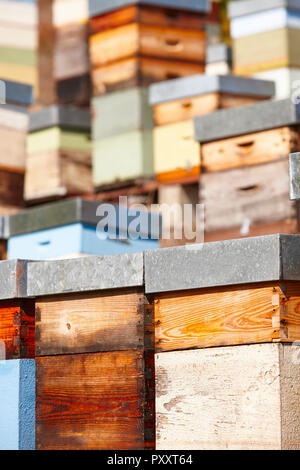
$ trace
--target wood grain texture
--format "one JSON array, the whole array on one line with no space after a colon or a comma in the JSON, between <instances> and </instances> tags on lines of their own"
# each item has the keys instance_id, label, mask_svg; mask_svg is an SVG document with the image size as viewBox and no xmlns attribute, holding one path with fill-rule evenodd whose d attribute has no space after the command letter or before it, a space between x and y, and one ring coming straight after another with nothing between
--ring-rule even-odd
<instances>
[{"instance_id":1,"label":"wood grain texture","mask_svg":"<svg viewBox=\"0 0 300 470\"><path fill-rule=\"evenodd\" d=\"M153 411L154 407L153 403L154 399L153 391L145 380L146 372L150 370L150 359L144 357L143 352L137 351L125 351L88 354L79 354L67 356L41 357L36 359L37 376L36 419L36 445L38 450L81 450L134 450L154 447ZM148 378L152 376L147 372ZM152 414L151 418L146 416Z\"/></svg>"},{"instance_id":2,"label":"wood grain texture","mask_svg":"<svg viewBox=\"0 0 300 470\"><path fill-rule=\"evenodd\" d=\"M203 144L201 147L201 166L205 172L221 171L244 166L255 165L265 163L287 157L289 154L297 151L299 147L299 131L293 128L285 127L283 128L275 129L217 141Z\"/></svg>"},{"instance_id":3,"label":"wood grain texture","mask_svg":"<svg viewBox=\"0 0 300 470\"><path fill-rule=\"evenodd\" d=\"M36 304L36 349L37 355L55 355L119 350L140 349L147 347L152 347L151 308L143 294L132 289L128 291L87 294L66 295L51 297L39 298ZM143 331L146 323L148 331Z\"/></svg>"},{"instance_id":4,"label":"wood grain texture","mask_svg":"<svg viewBox=\"0 0 300 470\"><path fill-rule=\"evenodd\" d=\"M7 240L0 240L0 260L6 260L7 258Z\"/></svg>"},{"instance_id":5,"label":"wood grain texture","mask_svg":"<svg viewBox=\"0 0 300 470\"><path fill-rule=\"evenodd\" d=\"M288 218L292 219L296 216L295 205L289 198L289 187L288 160L285 158L274 162L229 170L221 172L203 173L200 179L200 203L205 204L205 228L207 232L211 232L231 229L242 226L245 222L252 225L267 224Z\"/></svg>"},{"instance_id":6,"label":"wood grain texture","mask_svg":"<svg viewBox=\"0 0 300 470\"><path fill-rule=\"evenodd\" d=\"M26 140L27 136L26 132L2 127L0 129L0 166L18 170L25 170L26 146Z\"/></svg>"},{"instance_id":7,"label":"wood grain texture","mask_svg":"<svg viewBox=\"0 0 300 470\"><path fill-rule=\"evenodd\" d=\"M286 393L281 383L280 351L290 345L262 344L175 352L156 354L156 434L158 450L254 450L281 449L283 445L282 435L285 427L283 421L287 420L291 430L295 423L294 442L299 443L298 425L288 415L282 416L281 401ZM294 398L290 403L291 410L296 411L297 405L299 374L299 364L293 369L291 382L297 383Z\"/></svg>"},{"instance_id":8,"label":"wood grain texture","mask_svg":"<svg viewBox=\"0 0 300 470\"><path fill-rule=\"evenodd\" d=\"M20 302L12 300L10 301L1 301L0 306L0 342L4 345L5 359L35 358L35 322L34 301L30 300L25 300Z\"/></svg>"},{"instance_id":9,"label":"wood grain texture","mask_svg":"<svg viewBox=\"0 0 300 470\"><path fill-rule=\"evenodd\" d=\"M155 82L178 78L199 73L203 73L205 68L203 64L192 62L177 61L144 57L138 58L135 57L122 60L100 67L94 67L91 72L93 91L93 95L96 96L118 90L139 86L147 86Z\"/></svg>"},{"instance_id":10,"label":"wood grain texture","mask_svg":"<svg viewBox=\"0 0 300 470\"><path fill-rule=\"evenodd\" d=\"M205 46L206 36L204 31L192 31L181 29L160 27L156 26L141 25L137 23L133 23L128 25L123 26L91 36L90 39L90 54L93 67L109 64L108 63L139 55L176 60L183 60L201 63L205 62Z\"/></svg>"},{"instance_id":11,"label":"wood grain texture","mask_svg":"<svg viewBox=\"0 0 300 470\"><path fill-rule=\"evenodd\" d=\"M156 325L155 332L156 350L159 352L185 349L268 342L277 341L285 341L292 342L300 339L300 320L297 313L300 303L300 283L292 285L285 283L280 284L262 284L224 288L205 289L194 292L185 292L173 294L165 294L157 296L155 302L155 319Z\"/></svg>"},{"instance_id":12,"label":"wood grain texture","mask_svg":"<svg viewBox=\"0 0 300 470\"><path fill-rule=\"evenodd\" d=\"M156 126L166 125L172 123L191 119L197 116L208 114L220 109L249 105L265 98L260 97L233 95L235 94L215 93L210 93L208 94L164 103L154 106L154 118Z\"/></svg>"},{"instance_id":13,"label":"wood grain texture","mask_svg":"<svg viewBox=\"0 0 300 470\"><path fill-rule=\"evenodd\" d=\"M132 23L138 23L144 25L155 25L160 27L186 29L193 30L204 30L207 20L203 15L175 9L168 9L144 5L132 6L134 5L116 10L90 19L90 30L91 34L94 34Z\"/></svg>"},{"instance_id":14,"label":"wood grain texture","mask_svg":"<svg viewBox=\"0 0 300 470\"><path fill-rule=\"evenodd\" d=\"M62 196L68 193L73 195L80 194L92 191L93 187L92 179L91 158L90 152L70 150L54 150L46 152L38 152L27 156L24 189L24 196L25 200L33 200L51 197L55 197L60 194Z\"/></svg>"},{"instance_id":15,"label":"wood grain texture","mask_svg":"<svg viewBox=\"0 0 300 470\"><path fill-rule=\"evenodd\" d=\"M24 175L24 172L16 172L7 170L0 167L0 205L21 206L23 205ZM0 208L1 216L3 214Z\"/></svg>"},{"instance_id":16,"label":"wood grain texture","mask_svg":"<svg viewBox=\"0 0 300 470\"><path fill-rule=\"evenodd\" d=\"M154 165L155 173L158 174L179 170L186 170L188 174L194 168L200 167L200 148L199 143L194 140L193 120L188 120L164 126L155 127L153 135L154 143Z\"/></svg>"}]
</instances>

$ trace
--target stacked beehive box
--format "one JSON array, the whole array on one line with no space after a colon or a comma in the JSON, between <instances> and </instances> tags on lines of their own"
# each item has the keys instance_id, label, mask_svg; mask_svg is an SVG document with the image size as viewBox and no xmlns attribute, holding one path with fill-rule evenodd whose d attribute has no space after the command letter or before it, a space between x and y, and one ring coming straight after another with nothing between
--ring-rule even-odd
<instances>
[{"instance_id":1,"label":"stacked beehive box","mask_svg":"<svg viewBox=\"0 0 300 470\"><path fill-rule=\"evenodd\" d=\"M27 143L27 150L24 200L34 202L45 199L53 199L69 195L77 195L93 191L92 179L90 123L90 114L88 109L68 107L54 105L30 114L30 125Z\"/></svg>"},{"instance_id":2,"label":"stacked beehive box","mask_svg":"<svg viewBox=\"0 0 300 470\"><path fill-rule=\"evenodd\" d=\"M143 292L143 254L130 254L111 257L96 257L62 261L31 263L28 272L28 295L36 297L36 449L73 449L122 450L153 449L155 444L154 427L154 352L152 308Z\"/></svg>"},{"instance_id":3,"label":"stacked beehive box","mask_svg":"<svg viewBox=\"0 0 300 470\"><path fill-rule=\"evenodd\" d=\"M184 204L190 203L194 204L193 220L196 216L195 205L198 201L197 190L199 175L201 170L199 145L194 139L193 118L198 115L211 113L220 108L229 108L243 105L270 98L274 95L274 85L270 82L239 77L215 75L194 75L196 76L154 84L150 88L150 101L154 109L154 169L159 185L159 204L170 204L177 203L177 217L181 217L182 208ZM177 242L172 235L168 243L163 242L162 246L173 244L184 244L187 239L179 234ZM172 231L176 223L176 219L172 223Z\"/></svg>"},{"instance_id":4,"label":"stacked beehive box","mask_svg":"<svg viewBox=\"0 0 300 470\"><path fill-rule=\"evenodd\" d=\"M299 151L299 106L288 100L271 101L229 110L222 110L206 116L201 116L195 119L195 138L201 145L201 159L202 173L200 179L200 202L205 206L205 229L207 241L222 240L229 238L277 233L297 233L299 229L298 224L297 205L289 200L289 182L288 159L289 153Z\"/></svg>"},{"instance_id":5,"label":"stacked beehive box","mask_svg":"<svg viewBox=\"0 0 300 470\"><path fill-rule=\"evenodd\" d=\"M35 450L35 444L35 318L34 301L27 298L27 261L0 261L0 278L1 282L0 297L0 426L0 450Z\"/></svg>"},{"instance_id":6,"label":"stacked beehive box","mask_svg":"<svg viewBox=\"0 0 300 470\"><path fill-rule=\"evenodd\" d=\"M4 81L4 86L6 98L6 104L0 104L0 211L1 215L12 213L18 211L23 205L23 194L26 154L26 143L29 124L29 116L26 106L31 105L33 98L33 91L31 86L9 81Z\"/></svg>"},{"instance_id":7,"label":"stacked beehive box","mask_svg":"<svg viewBox=\"0 0 300 470\"><path fill-rule=\"evenodd\" d=\"M300 329L298 312L300 288L300 241L298 236L288 235L272 236L197 245L192 248L182 247L146 252L145 263L145 275L146 293L154 295L155 340L156 346L155 364L156 386L156 446L157 450L256 449L299 449L300 443L299 411L300 379L299 346L291 343L299 341Z\"/></svg>"},{"instance_id":8,"label":"stacked beehive box","mask_svg":"<svg viewBox=\"0 0 300 470\"><path fill-rule=\"evenodd\" d=\"M248 1L233 2L229 4L229 15L231 23L231 31L233 50L233 72L239 75L249 75L276 81L278 98L287 98L293 91L293 82L300 80L300 57L297 46L300 38L300 0L293 1L287 0L278 0L263 2L256 0ZM300 87L296 83L296 88Z\"/></svg>"},{"instance_id":9,"label":"stacked beehive box","mask_svg":"<svg viewBox=\"0 0 300 470\"><path fill-rule=\"evenodd\" d=\"M0 61L1 79L5 79L24 83L37 89L37 80L38 76L37 65L37 11L36 0L0 0Z\"/></svg>"},{"instance_id":10,"label":"stacked beehive box","mask_svg":"<svg viewBox=\"0 0 300 470\"><path fill-rule=\"evenodd\" d=\"M116 254L142 251L158 248L160 233L160 218L158 214L145 213L140 219L139 233L135 236L130 228L133 222L140 215L131 213L129 208L121 206L110 207L106 204L84 200L78 198L35 207L7 218L6 225L3 229L5 237L8 241L7 254L8 259L14 259L19 258L24 259L41 260L57 258L69 258L92 255ZM106 211L113 210L107 219Z\"/></svg>"},{"instance_id":11,"label":"stacked beehive box","mask_svg":"<svg viewBox=\"0 0 300 470\"><path fill-rule=\"evenodd\" d=\"M38 0L39 30L39 103L43 105L62 104L69 104L81 106L89 106L90 90L88 39L88 0Z\"/></svg>"},{"instance_id":12,"label":"stacked beehive box","mask_svg":"<svg viewBox=\"0 0 300 470\"><path fill-rule=\"evenodd\" d=\"M190 1L180 2L172 0L160 1L124 1L107 2L90 1L90 52L92 72L93 96L92 104L94 116L93 128L94 150L93 155L94 183L97 188L110 188L114 186L129 185L153 176L153 163L152 132L153 124L151 108L148 103L148 84L176 76L184 76L204 71L206 38L206 27L209 4L206 0L195 2Z\"/></svg>"},{"instance_id":13,"label":"stacked beehive box","mask_svg":"<svg viewBox=\"0 0 300 470\"><path fill-rule=\"evenodd\" d=\"M206 64L205 73L211 75L226 75L231 73L232 67L232 58L231 47L223 43L218 44L214 44L208 45L206 53Z\"/></svg>"}]
</instances>

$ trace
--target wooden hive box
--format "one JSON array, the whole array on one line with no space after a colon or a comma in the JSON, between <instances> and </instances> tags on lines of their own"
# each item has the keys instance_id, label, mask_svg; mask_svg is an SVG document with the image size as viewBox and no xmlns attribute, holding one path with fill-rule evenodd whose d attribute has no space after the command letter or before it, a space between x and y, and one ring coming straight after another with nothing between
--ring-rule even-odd
<instances>
[{"instance_id":1,"label":"wooden hive box","mask_svg":"<svg viewBox=\"0 0 300 470\"><path fill-rule=\"evenodd\" d=\"M7 255L8 259L14 259L19 257L23 259L40 260L59 258L70 258L94 255L109 255L142 251L146 249L154 249L159 247L160 227L160 218L158 214L147 213L140 221L139 234L135 237L130 225L135 218L126 207L118 206L111 206L115 211L108 220L104 216L108 207L107 204L95 201L89 201L78 198L53 203L28 209L8 218L8 224L6 237L8 238ZM129 227L127 231L126 223Z\"/></svg>"},{"instance_id":2,"label":"wooden hive box","mask_svg":"<svg viewBox=\"0 0 300 470\"><path fill-rule=\"evenodd\" d=\"M37 6L35 1L30 1L26 2L17 0L13 1L5 0L0 0L0 59L1 79L16 81L20 81L20 77L22 82L33 87L36 93L38 76L37 63L37 52L38 44L37 37L38 23Z\"/></svg>"},{"instance_id":3,"label":"wooden hive box","mask_svg":"<svg viewBox=\"0 0 300 470\"><path fill-rule=\"evenodd\" d=\"M198 115L203 115L214 112L218 109L236 107L271 98L275 92L273 83L238 77L217 75L213 76L205 75L195 75L195 76L153 84L150 88L150 102L153 106L155 126L154 131L154 168L156 177L160 183L174 182L197 177L200 173L200 153L199 146L194 137L193 118Z\"/></svg>"},{"instance_id":4,"label":"wooden hive box","mask_svg":"<svg viewBox=\"0 0 300 470\"><path fill-rule=\"evenodd\" d=\"M28 295L36 297L36 388L37 392L36 413L36 449L122 450L153 449L155 444L154 427L154 352L152 306L143 292L143 254L130 254L111 257L96 257L50 262L40 262L38 270L31 263L28 275Z\"/></svg>"},{"instance_id":5,"label":"wooden hive box","mask_svg":"<svg viewBox=\"0 0 300 470\"><path fill-rule=\"evenodd\" d=\"M206 62L205 73L211 75L227 75L231 73L232 67L232 51L230 47L224 43L219 43L215 44L213 43L208 45L206 53Z\"/></svg>"},{"instance_id":6,"label":"wooden hive box","mask_svg":"<svg viewBox=\"0 0 300 470\"><path fill-rule=\"evenodd\" d=\"M294 105L291 100L287 100L264 102L238 109L224 110L205 116L195 118L195 138L201 145L200 203L204 203L206 215L205 228L208 240L235 238L242 236L269 234L279 232L298 233L298 224L297 205L289 200L288 154L299 149L299 112L298 105Z\"/></svg>"},{"instance_id":7,"label":"wooden hive box","mask_svg":"<svg viewBox=\"0 0 300 470\"><path fill-rule=\"evenodd\" d=\"M278 2L274 1L263 5L258 1L250 2L243 1L237 6L232 2L229 7L229 15L231 23L231 35L233 39L233 69L236 74L242 75L260 72L267 70L285 67L294 67L299 68L300 62L300 57L295 44L299 43L300 31L300 8L297 2Z\"/></svg>"},{"instance_id":8,"label":"wooden hive box","mask_svg":"<svg viewBox=\"0 0 300 470\"><path fill-rule=\"evenodd\" d=\"M70 104L80 106L88 106L90 95L89 60L88 43L88 0L73 0L66 2L62 0L39 0L38 4L39 22L39 103L45 106L56 104Z\"/></svg>"},{"instance_id":9,"label":"wooden hive box","mask_svg":"<svg viewBox=\"0 0 300 470\"><path fill-rule=\"evenodd\" d=\"M33 87L26 84L3 80L3 99L4 103L0 105L0 210L2 215L16 212L24 205L23 196L25 166L26 154L26 143L29 124L29 117L27 107L33 103Z\"/></svg>"},{"instance_id":10,"label":"wooden hive box","mask_svg":"<svg viewBox=\"0 0 300 470\"><path fill-rule=\"evenodd\" d=\"M148 87L136 87L93 98L92 103L93 109L92 132L94 142L93 149L93 183L99 189L108 185L122 185L126 182L153 176L153 159L152 136L153 122L152 109L148 102Z\"/></svg>"},{"instance_id":11,"label":"wooden hive box","mask_svg":"<svg viewBox=\"0 0 300 470\"><path fill-rule=\"evenodd\" d=\"M181 449L220 449L295 449L299 448L298 405L297 398L300 386L299 347L294 342L299 341L300 329L298 310L300 295L300 266L299 261L300 237L291 234L261 237L158 250L145 253L145 277L146 293L154 296L155 339L156 349L156 448L160 450Z\"/></svg>"},{"instance_id":12,"label":"wooden hive box","mask_svg":"<svg viewBox=\"0 0 300 470\"><path fill-rule=\"evenodd\" d=\"M34 201L72 195L92 192L93 188L92 180L91 157L90 114L88 109L69 107L52 106L30 114L30 132L27 142L27 152L24 197L26 201Z\"/></svg>"},{"instance_id":13,"label":"wooden hive box","mask_svg":"<svg viewBox=\"0 0 300 470\"><path fill-rule=\"evenodd\" d=\"M90 2L90 51L92 70L93 94L95 96L123 88L148 85L153 82L198 73L204 71L206 38L205 28L209 6L207 1L200 1L196 6L194 2L185 2L180 8L177 1L156 2L150 1L136 1L106 2L100 6L98 2Z\"/></svg>"},{"instance_id":14,"label":"wooden hive box","mask_svg":"<svg viewBox=\"0 0 300 470\"><path fill-rule=\"evenodd\" d=\"M0 412L1 416L0 425L0 450L33 450L35 446L35 367L34 359L35 353L35 314L34 301L27 298L27 262L18 260L0 261L0 277L1 281L0 298Z\"/></svg>"}]
</instances>

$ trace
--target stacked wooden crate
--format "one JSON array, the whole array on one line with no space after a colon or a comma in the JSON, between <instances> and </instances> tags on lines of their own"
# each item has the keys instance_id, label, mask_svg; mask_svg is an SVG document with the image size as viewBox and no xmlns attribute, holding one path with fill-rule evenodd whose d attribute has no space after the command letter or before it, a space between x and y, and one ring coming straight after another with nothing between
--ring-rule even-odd
<instances>
[{"instance_id":1,"label":"stacked wooden crate","mask_svg":"<svg viewBox=\"0 0 300 470\"><path fill-rule=\"evenodd\" d=\"M247 1L233 2L229 3L229 14L231 25L231 31L233 51L233 70L236 75L249 75L265 79L274 80L277 85L277 98L286 98L300 87L296 84L293 90L293 83L300 80L300 57L297 45L300 39L300 0L275 0L264 2L257 0Z\"/></svg>"},{"instance_id":2,"label":"stacked wooden crate","mask_svg":"<svg viewBox=\"0 0 300 470\"><path fill-rule=\"evenodd\" d=\"M156 346L155 365L156 387L156 449L161 450L203 450L300 449L300 414L299 410L300 380L299 346L300 326L298 311L300 296L300 237L291 235L270 236L214 243L146 252L145 259L145 277L146 293L154 296L155 342Z\"/></svg>"},{"instance_id":3,"label":"stacked wooden crate","mask_svg":"<svg viewBox=\"0 0 300 470\"><path fill-rule=\"evenodd\" d=\"M27 152L24 197L26 201L33 203L42 200L59 198L68 195L77 195L92 192L93 188L92 179L90 124L90 113L88 109L53 105L30 114L30 121L29 134L27 142Z\"/></svg>"},{"instance_id":4,"label":"stacked wooden crate","mask_svg":"<svg viewBox=\"0 0 300 470\"><path fill-rule=\"evenodd\" d=\"M199 144L194 140L193 118L200 114L205 115L221 108L231 108L271 98L275 92L273 83L264 81L231 76L211 75L197 75L190 77L173 80L151 85L150 90L150 101L154 110L154 120L155 124L153 136L154 144L154 169L159 185L159 204L168 204L177 203L180 218L183 205L189 203L195 204L193 218L195 219L195 205L198 201L197 190L198 182L201 169ZM176 241L172 235L168 243L163 241L162 246L177 244L184 244L186 241L184 237ZM176 221L172 221L172 227L176 225Z\"/></svg>"},{"instance_id":5,"label":"stacked wooden crate","mask_svg":"<svg viewBox=\"0 0 300 470\"><path fill-rule=\"evenodd\" d=\"M27 107L31 105L33 101L33 87L23 84L4 80L3 85L5 92L5 104L0 104L0 214L3 215L12 213L18 211L23 205L23 195L24 179L26 156L26 145L29 122L29 117Z\"/></svg>"},{"instance_id":6,"label":"stacked wooden crate","mask_svg":"<svg viewBox=\"0 0 300 470\"><path fill-rule=\"evenodd\" d=\"M209 3L205 0L196 2L168 0L156 1L145 1L129 0L106 2L99 2L90 0L90 52L92 72L93 94L92 104L94 117L93 126L94 149L93 153L94 185L99 189L111 189L116 187L137 185L154 176L153 165L152 132L153 127L152 112L148 102L148 84L177 76L184 76L204 71L205 59L207 14L209 9Z\"/></svg>"},{"instance_id":7,"label":"stacked wooden crate","mask_svg":"<svg viewBox=\"0 0 300 470\"><path fill-rule=\"evenodd\" d=\"M92 255L108 255L143 251L158 248L160 233L160 218L158 214L144 213L140 220L139 233L135 235L130 227L139 214L130 213L130 209L123 206L110 206L103 203L90 201L77 198L44 205L29 209L7 218L6 225L4 229L5 238L8 238L7 255L8 259L14 259L19 258L24 259L41 260L57 258L71 258ZM105 214L113 209L109 217Z\"/></svg>"},{"instance_id":8,"label":"stacked wooden crate","mask_svg":"<svg viewBox=\"0 0 300 470\"><path fill-rule=\"evenodd\" d=\"M124 450L153 449L155 445L154 426L154 352L152 307L143 291L143 254L129 254L110 257L97 257L51 262L30 263L28 274L28 295L35 297L36 324L36 449L81 450Z\"/></svg>"},{"instance_id":9,"label":"stacked wooden crate","mask_svg":"<svg viewBox=\"0 0 300 470\"><path fill-rule=\"evenodd\" d=\"M37 80L38 76L37 65L37 47L38 43L37 34L37 9L36 0L0 0L0 78L12 81L22 82L37 89Z\"/></svg>"},{"instance_id":10,"label":"stacked wooden crate","mask_svg":"<svg viewBox=\"0 0 300 470\"><path fill-rule=\"evenodd\" d=\"M259 103L239 108L219 111L206 116L201 116L195 119L195 138L201 145L200 203L204 204L205 212L205 229L207 241L222 240L244 236L263 235L275 233L298 233L298 204L289 200L289 182L288 155L299 150L299 134L300 114L299 105L294 105L290 99Z\"/></svg>"},{"instance_id":11,"label":"stacked wooden crate","mask_svg":"<svg viewBox=\"0 0 300 470\"><path fill-rule=\"evenodd\" d=\"M0 418L0 450L35 450L35 444L35 318L34 301L27 298L27 262L15 260L0 262L0 277L1 281L0 296Z\"/></svg>"},{"instance_id":12,"label":"stacked wooden crate","mask_svg":"<svg viewBox=\"0 0 300 470\"><path fill-rule=\"evenodd\" d=\"M39 30L39 50L38 54L39 68L39 103L46 106L54 104L71 104L77 106L89 106L90 90L88 40L88 0L38 0Z\"/></svg>"}]
</instances>

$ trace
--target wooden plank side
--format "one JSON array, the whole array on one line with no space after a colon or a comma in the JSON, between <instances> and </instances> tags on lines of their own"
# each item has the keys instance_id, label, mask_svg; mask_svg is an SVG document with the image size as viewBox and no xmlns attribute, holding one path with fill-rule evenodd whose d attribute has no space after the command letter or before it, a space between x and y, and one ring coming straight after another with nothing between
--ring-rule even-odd
<instances>
[{"instance_id":1,"label":"wooden plank side","mask_svg":"<svg viewBox=\"0 0 300 470\"><path fill-rule=\"evenodd\" d=\"M132 57L102 66L93 68L91 73L93 88L93 94L96 96L115 91L138 86L147 86L155 82L178 78L199 73L203 73L205 68L204 64L190 63L188 62L149 58L144 57L140 58Z\"/></svg>"},{"instance_id":2,"label":"wooden plank side","mask_svg":"<svg viewBox=\"0 0 300 470\"><path fill-rule=\"evenodd\" d=\"M285 127L284 128L274 129L261 132L203 144L201 147L201 159L203 170L207 172L221 171L244 166L261 164L280 159L283 157L288 157L289 153L297 151L299 147L299 134L297 130L293 128Z\"/></svg>"},{"instance_id":3,"label":"wooden plank side","mask_svg":"<svg viewBox=\"0 0 300 470\"><path fill-rule=\"evenodd\" d=\"M146 56L171 59L176 60L183 60L204 63L205 59L205 55L206 35L204 31L194 31L182 30L174 28L162 28L157 26L139 25L137 22L107 31L99 33L90 37L90 53L92 65L95 67L105 65L111 62L117 61L140 54Z\"/></svg>"},{"instance_id":4,"label":"wooden plank side","mask_svg":"<svg viewBox=\"0 0 300 470\"><path fill-rule=\"evenodd\" d=\"M5 357L0 359L10 359L33 358L35 357L35 324L34 301L23 301L19 302L15 301L5 301L0 303L0 341L5 350Z\"/></svg>"},{"instance_id":5,"label":"wooden plank side","mask_svg":"<svg viewBox=\"0 0 300 470\"><path fill-rule=\"evenodd\" d=\"M264 285L243 286L226 288L205 289L194 292L184 292L173 294L165 294L157 296L155 302L155 333L156 351L166 351L240 344L269 342L279 337L279 328L273 328L272 318L279 315L279 306L273 306L274 285L268 284Z\"/></svg>"},{"instance_id":6,"label":"wooden plank side","mask_svg":"<svg viewBox=\"0 0 300 470\"><path fill-rule=\"evenodd\" d=\"M283 220L288 218L293 219L296 215L296 206L289 198L289 187L288 158L264 164L232 169L227 171L210 173L202 173L200 181L200 202L205 205L205 228L207 232L226 230L239 227L252 225L267 224Z\"/></svg>"},{"instance_id":7,"label":"wooden plank side","mask_svg":"<svg viewBox=\"0 0 300 470\"><path fill-rule=\"evenodd\" d=\"M12 206L22 206L23 204L24 172L19 172L11 171L7 169L2 169L0 166L0 206L6 204ZM0 210L1 215L4 215L1 210Z\"/></svg>"},{"instance_id":8,"label":"wooden plank side","mask_svg":"<svg viewBox=\"0 0 300 470\"><path fill-rule=\"evenodd\" d=\"M51 355L134 349L144 348L144 312L145 298L143 294L135 290L127 290L122 292L110 292L89 294L63 295L53 297L39 298L36 304L36 313L37 321L36 325L37 355Z\"/></svg>"},{"instance_id":9,"label":"wooden plank side","mask_svg":"<svg viewBox=\"0 0 300 470\"><path fill-rule=\"evenodd\" d=\"M145 448L144 427L145 392L144 367L143 353L136 351L102 353L73 355L69 356L40 357L36 359L37 375L36 431L37 436L36 443L37 449L74 450L84 449L107 450L129 450Z\"/></svg>"},{"instance_id":10,"label":"wooden plank side","mask_svg":"<svg viewBox=\"0 0 300 470\"><path fill-rule=\"evenodd\" d=\"M279 350L283 345L271 344L261 344L174 352L156 354L156 450L252 450L281 449L281 423Z\"/></svg>"},{"instance_id":11,"label":"wooden plank side","mask_svg":"<svg viewBox=\"0 0 300 470\"><path fill-rule=\"evenodd\" d=\"M195 30L203 30L207 22L206 18L202 15L174 9L167 9L145 5L139 5L137 6L130 6L113 11L90 19L90 30L91 34L113 29L123 25L136 22L137 23L147 25L154 25L162 27Z\"/></svg>"},{"instance_id":12,"label":"wooden plank side","mask_svg":"<svg viewBox=\"0 0 300 470\"><path fill-rule=\"evenodd\" d=\"M23 171L25 167L26 149L26 138L27 134L23 131L1 127L0 130L0 166L4 167L18 169Z\"/></svg>"}]
</instances>

